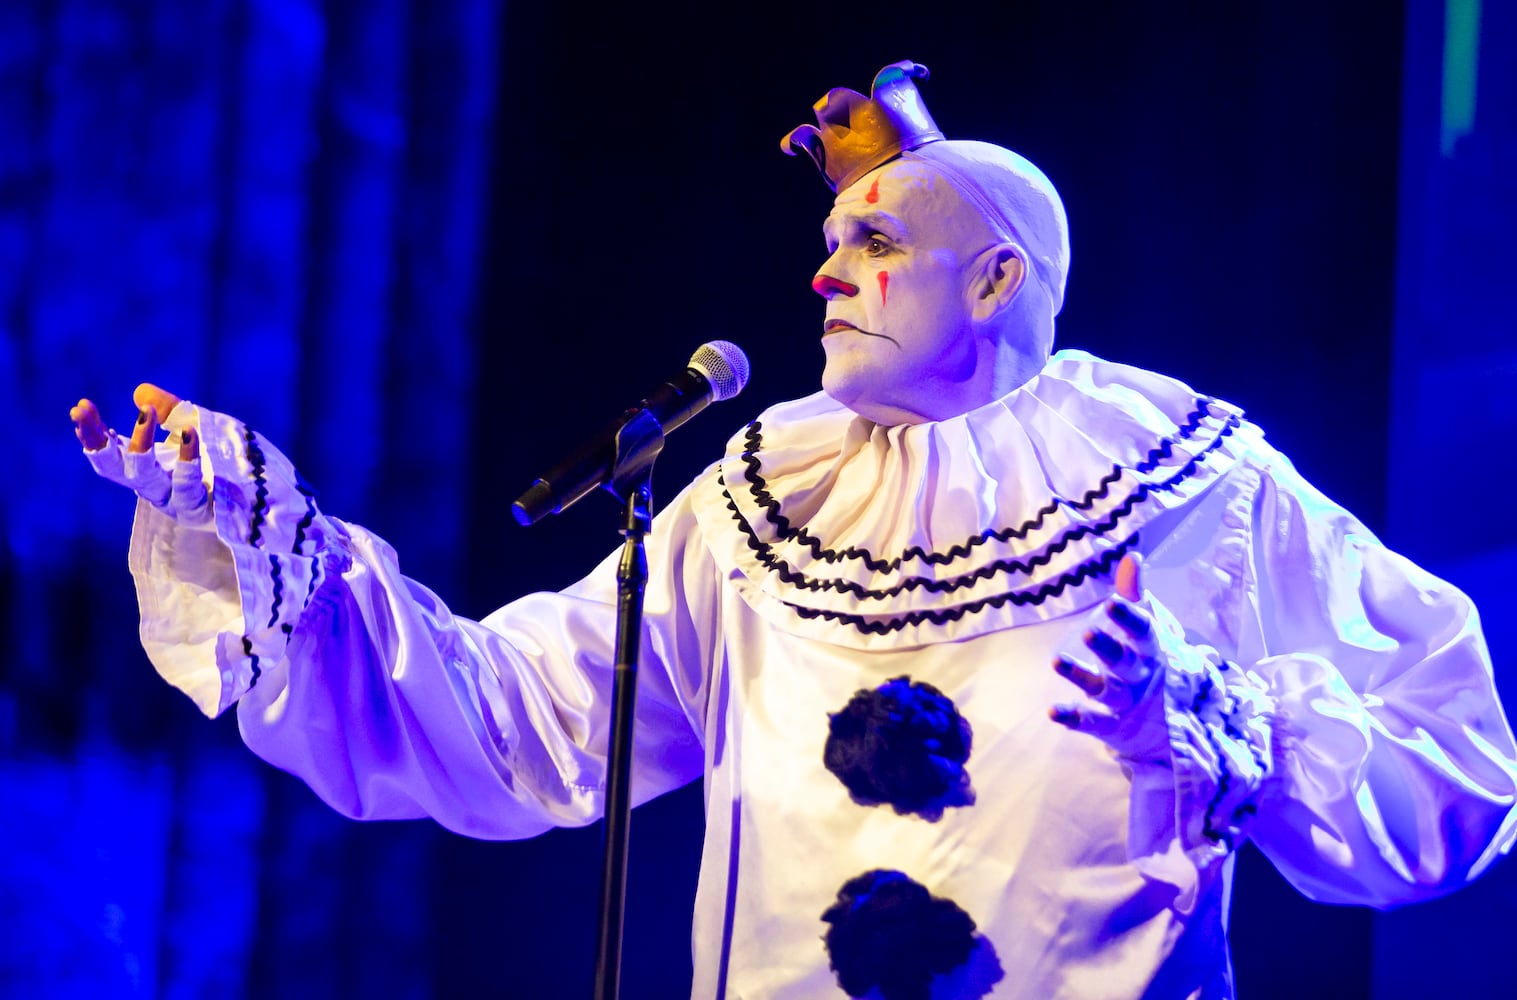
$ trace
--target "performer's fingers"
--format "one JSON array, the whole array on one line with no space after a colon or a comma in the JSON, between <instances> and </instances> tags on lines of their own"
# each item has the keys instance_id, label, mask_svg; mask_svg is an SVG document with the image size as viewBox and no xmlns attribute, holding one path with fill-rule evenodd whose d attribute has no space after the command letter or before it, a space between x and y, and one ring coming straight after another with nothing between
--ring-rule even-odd
<instances>
[{"instance_id":1,"label":"performer's fingers","mask_svg":"<svg viewBox=\"0 0 1517 1000\"><path fill-rule=\"evenodd\" d=\"M192 426L184 429L179 451L179 459L175 464L171 479L171 497L174 516L183 523L193 524L205 522L210 517L209 498L202 476L202 467L199 452L198 435Z\"/></svg>"},{"instance_id":2,"label":"performer's fingers","mask_svg":"<svg viewBox=\"0 0 1517 1000\"><path fill-rule=\"evenodd\" d=\"M1080 729L1081 714L1078 708L1068 705L1055 705L1049 709L1049 716L1051 720L1072 730Z\"/></svg>"},{"instance_id":3,"label":"performer's fingers","mask_svg":"<svg viewBox=\"0 0 1517 1000\"><path fill-rule=\"evenodd\" d=\"M70 417L74 424L77 437L87 451L97 451L104 447L109 439L104 423L95 404L88 399L82 398L70 411Z\"/></svg>"},{"instance_id":4,"label":"performer's fingers","mask_svg":"<svg viewBox=\"0 0 1517 1000\"><path fill-rule=\"evenodd\" d=\"M145 405L139 408L138 417L127 448L128 453L134 453L138 454L150 452L153 447L159 423L156 410L151 406Z\"/></svg>"},{"instance_id":5,"label":"performer's fingers","mask_svg":"<svg viewBox=\"0 0 1517 1000\"><path fill-rule=\"evenodd\" d=\"M1089 670L1076 661L1064 656L1057 656L1054 661L1055 672L1078 687L1086 694L1093 697L1099 695L1106 687L1105 678L1099 673Z\"/></svg>"},{"instance_id":6,"label":"performer's fingers","mask_svg":"<svg viewBox=\"0 0 1517 1000\"><path fill-rule=\"evenodd\" d=\"M193 427L186 427L182 432L178 458L182 462L199 462L199 443L198 434Z\"/></svg>"},{"instance_id":7,"label":"performer's fingers","mask_svg":"<svg viewBox=\"0 0 1517 1000\"><path fill-rule=\"evenodd\" d=\"M1152 621L1147 613L1124 599L1113 597L1107 604L1108 616L1128 637L1137 642L1142 642L1150 637L1152 630Z\"/></svg>"},{"instance_id":8,"label":"performer's fingers","mask_svg":"<svg viewBox=\"0 0 1517 1000\"><path fill-rule=\"evenodd\" d=\"M1116 667L1134 653L1108 633L1097 629L1090 629L1085 632L1083 638L1085 644L1101 661L1106 667Z\"/></svg>"},{"instance_id":9,"label":"performer's fingers","mask_svg":"<svg viewBox=\"0 0 1517 1000\"><path fill-rule=\"evenodd\" d=\"M150 504L163 509L168 503L171 492L171 478L158 461L154 448L158 426L158 412L150 405L142 405L124 456L124 470L128 485Z\"/></svg>"},{"instance_id":10,"label":"performer's fingers","mask_svg":"<svg viewBox=\"0 0 1517 1000\"><path fill-rule=\"evenodd\" d=\"M1120 596L1134 602L1141 601L1143 594L1141 575L1142 559L1138 552L1128 552L1119 562L1116 573L1116 590Z\"/></svg>"},{"instance_id":11,"label":"performer's fingers","mask_svg":"<svg viewBox=\"0 0 1517 1000\"><path fill-rule=\"evenodd\" d=\"M1155 662L1152 637L1141 640L1129 638L1123 641L1099 629L1089 629L1083 636L1086 645L1103 664L1106 674L1106 689L1101 699L1102 703L1118 711L1123 711L1145 690L1153 673Z\"/></svg>"},{"instance_id":12,"label":"performer's fingers","mask_svg":"<svg viewBox=\"0 0 1517 1000\"><path fill-rule=\"evenodd\" d=\"M1117 716L1096 706L1055 705L1050 710L1049 715L1052 720L1072 730L1089 733L1100 737L1109 736L1117 730L1120 720Z\"/></svg>"},{"instance_id":13,"label":"performer's fingers","mask_svg":"<svg viewBox=\"0 0 1517 1000\"><path fill-rule=\"evenodd\" d=\"M158 424L163 424L180 401L179 397L151 383L142 383L134 391L133 396L134 402L139 410L145 407L150 407L154 410Z\"/></svg>"},{"instance_id":14,"label":"performer's fingers","mask_svg":"<svg viewBox=\"0 0 1517 1000\"><path fill-rule=\"evenodd\" d=\"M128 448L123 457L126 485L155 507L164 508L168 505L172 486L170 474L159 464L156 454L151 450L139 452Z\"/></svg>"}]
</instances>

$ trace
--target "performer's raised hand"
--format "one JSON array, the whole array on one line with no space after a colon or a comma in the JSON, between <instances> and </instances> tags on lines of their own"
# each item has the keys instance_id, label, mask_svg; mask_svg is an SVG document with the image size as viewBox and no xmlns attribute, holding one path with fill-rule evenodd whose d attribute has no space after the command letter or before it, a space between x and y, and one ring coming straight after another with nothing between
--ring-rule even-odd
<instances>
[{"instance_id":1,"label":"performer's raised hand","mask_svg":"<svg viewBox=\"0 0 1517 1000\"><path fill-rule=\"evenodd\" d=\"M154 449L159 428L181 402L178 396L150 383L142 383L133 393L138 415L130 437L125 440L105 423L97 407L90 399L80 399L69 414L89 462L102 477L128 487L153 506L186 523L200 523L209 520L208 493L202 479L198 434L192 425L179 431L178 454L172 474L160 463Z\"/></svg>"},{"instance_id":2,"label":"performer's raised hand","mask_svg":"<svg viewBox=\"0 0 1517 1000\"><path fill-rule=\"evenodd\" d=\"M1156 628L1156 609L1142 585L1141 558L1131 552L1120 561L1116 573L1116 592L1097 612L1081 639L1088 655L1077 657L1062 655L1055 657L1054 670L1081 690L1089 700L1077 705L1056 705L1050 711L1051 719L1071 729L1093 734L1124 755L1136 759L1162 759L1169 752L1162 694L1165 664L1172 645L1184 643L1177 630Z\"/></svg>"}]
</instances>

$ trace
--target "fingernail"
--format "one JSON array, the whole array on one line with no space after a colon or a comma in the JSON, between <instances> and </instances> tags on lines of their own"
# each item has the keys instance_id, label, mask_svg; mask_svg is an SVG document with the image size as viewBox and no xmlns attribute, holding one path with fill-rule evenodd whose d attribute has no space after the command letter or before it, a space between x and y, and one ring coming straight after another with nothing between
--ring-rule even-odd
<instances>
[{"instance_id":1,"label":"fingernail","mask_svg":"<svg viewBox=\"0 0 1517 1000\"><path fill-rule=\"evenodd\" d=\"M1114 621L1125 630L1137 638L1144 638L1148 633L1151 624L1126 603L1112 601L1109 612Z\"/></svg>"},{"instance_id":2,"label":"fingernail","mask_svg":"<svg viewBox=\"0 0 1517 1000\"><path fill-rule=\"evenodd\" d=\"M1067 658L1061 655L1054 658L1053 665L1056 672L1062 676L1069 676L1072 672L1072 664Z\"/></svg>"},{"instance_id":3,"label":"fingernail","mask_svg":"<svg viewBox=\"0 0 1517 1000\"><path fill-rule=\"evenodd\" d=\"M1115 639L1100 630L1093 630L1086 636L1086 643L1097 656L1110 666L1121 660L1123 653L1123 647Z\"/></svg>"},{"instance_id":4,"label":"fingernail","mask_svg":"<svg viewBox=\"0 0 1517 1000\"><path fill-rule=\"evenodd\" d=\"M1078 727L1080 719L1079 712L1070 706L1059 705L1051 708L1049 714L1051 720L1071 729Z\"/></svg>"}]
</instances>

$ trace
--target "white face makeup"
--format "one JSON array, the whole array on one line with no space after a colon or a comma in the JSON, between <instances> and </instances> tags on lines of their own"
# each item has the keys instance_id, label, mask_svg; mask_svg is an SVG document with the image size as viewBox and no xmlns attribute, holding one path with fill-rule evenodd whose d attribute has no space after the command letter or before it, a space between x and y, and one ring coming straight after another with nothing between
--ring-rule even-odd
<instances>
[{"instance_id":1,"label":"white face makeup","mask_svg":"<svg viewBox=\"0 0 1517 1000\"><path fill-rule=\"evenodd\" d=\"M972 319L972 264L997 241L988 223L931 166L899 159L868 174L839 194L823 228L830 256L817 273L812 287L827 300L823 342L826 358L822 387L830 396L861 415L882 424L915 423L957 415L995 399Z\"/></svg>"}]
</instances>

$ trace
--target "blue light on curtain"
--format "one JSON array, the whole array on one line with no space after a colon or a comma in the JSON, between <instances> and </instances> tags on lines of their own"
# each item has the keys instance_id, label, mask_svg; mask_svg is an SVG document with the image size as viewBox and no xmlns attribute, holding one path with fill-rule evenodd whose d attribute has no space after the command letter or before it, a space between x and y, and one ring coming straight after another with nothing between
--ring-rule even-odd
<instances>
[{"instance_id":1,"label":"blue light on curtain","mask_svg":"<svg viewBox=\"0 0 1517 1000\"><path fill-rule=\"evenodd\" d=\"M135 643L135 610L124 566L131 498L91 476L70 433L65 410L82 395L96 399L112 425L130 426L132 387L147 380L244 419L284 447L334 510L359 511L383 530L425 511L428 546L415 548L407 567L445 591L457 573L472 384L475 291L496 87L500 4L483 0L116 2L71 0L0 4L0 389L11 408L14 444L0 506L0 608L10 640L0 677L0 994L234 996L325 983L401 996L426 992L426 898L416 899L431 849L425 829L362 835L240 749L230 719L208 725L156 681ZM401 402L440 399L419 422ZM275 970L253 958L272 949L285 957ZM376 965L355 960L376 951L389 959Z\"/></svg>"},{"instance_id":2,"label":"blue light on curtain","mask_svg":"<svg viewBox=\"0 0 1517 1000\"><path fill-rule=\"evenodd\" d=\"M1517 701L1517 622L1506 610L1517 549L1517 525L1508 512L1517 484L1510 443L1517 435L1517 407L1511 391L1517 376L1517 291L1511 281L1511 233L1517 226L1517 93L1517 8L1472 0L1412 0L1407 17L1391 428L1389 437L1388 534L1397 546L1429 569L1463 586L1482 610L1484 629L1509 715ZM1445 900L1376 917L1373 984L1376 1000L1440 996L1505 996L1512 992L1510 971L1501 959L1517 912L1517 870L1508 858L1471 887Z\"/></svg>"}]
</instances>

